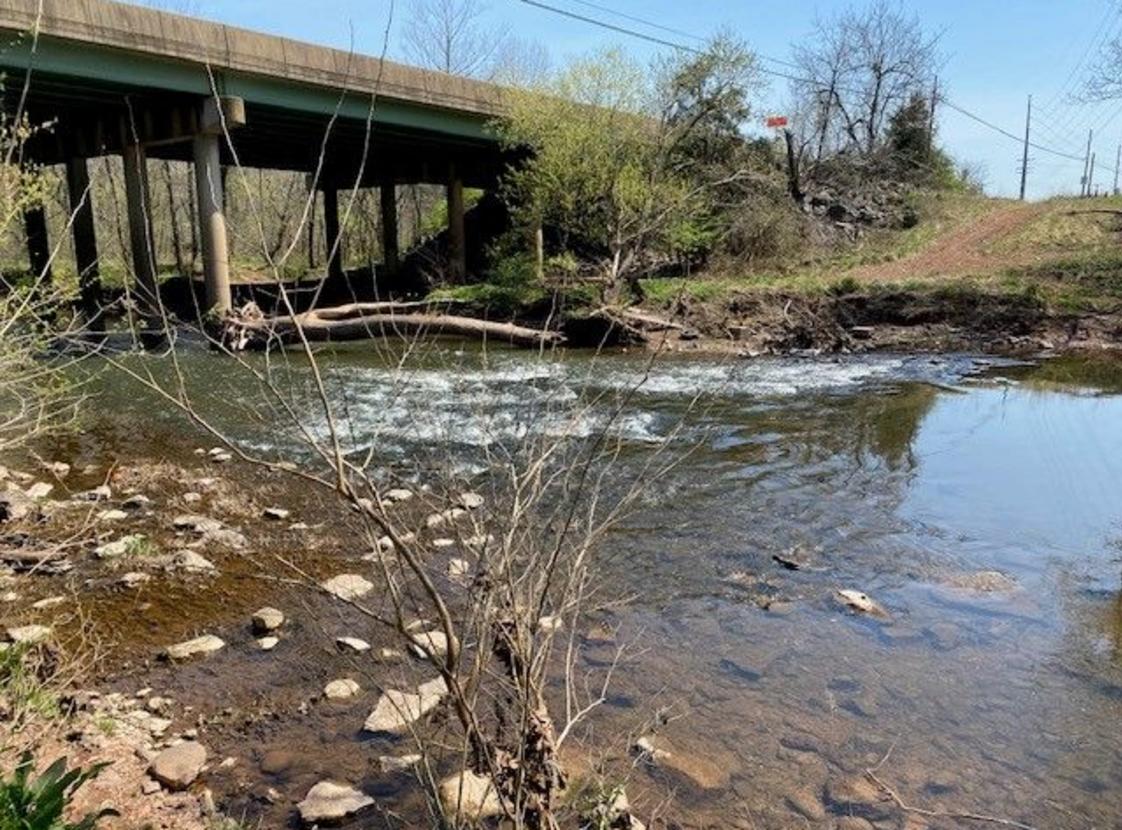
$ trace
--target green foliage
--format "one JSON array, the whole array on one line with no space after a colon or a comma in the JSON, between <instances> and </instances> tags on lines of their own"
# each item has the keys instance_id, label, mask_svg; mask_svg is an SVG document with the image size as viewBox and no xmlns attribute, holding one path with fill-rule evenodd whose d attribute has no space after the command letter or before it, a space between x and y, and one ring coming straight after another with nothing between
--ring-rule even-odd
<instances>
[{"instance_id":1,"label":"green foliage","mask_svg":"<svg viewBox=\"0 0 1122 830\"><path fill-rule=\"evenodd\" d=\"M18 732L29 720L53 720L59 716L60 708L58 699L43 676L46 668L40 658L40 651L33 646L25 644L17 644L0 651L0 699L9 712L9 726L12 733Z\"/></svg>"},{"instance_id":2,"label":"green foliage","mask_svg":"<svg viewBox=\"0 0 1122 830\"><path fill-rule=\"evenodd\" d=\"M67 759L63 758L56 761L42 774L32 779L35 763L31 752L23 754L10 778L0 778L0 827L4 830L93 830L102 819L117 815L116 811L108 809L88 814L76 823L66 821L64 816L67 807L77 790L100 773L108 764L97 764L85 769L80 768L68 769Z\"/></svg>"},{"instance_id":3,"label":"green foliage","mask_svg":"<svg viewBox=\"0 0 1122 830\"><path fill-rule=\"evenodd\" d=\"M504 176L504 192L513 214L528 226L540 223L562 231L567 242L602 258L610 285L633 276L648 255L692 253L714 237L703 232L710 212L704 181L695 175L697 169L723 152L717 145L740 140L732 134L746 110L737 67L727 67L734 45L723 41L712 53L689 63L664 66L661 80L614 49L578 60L550 83L536 90L512 92L508 117L495 126L507 148L526 156Z\"/></svg>"}]
</instances>

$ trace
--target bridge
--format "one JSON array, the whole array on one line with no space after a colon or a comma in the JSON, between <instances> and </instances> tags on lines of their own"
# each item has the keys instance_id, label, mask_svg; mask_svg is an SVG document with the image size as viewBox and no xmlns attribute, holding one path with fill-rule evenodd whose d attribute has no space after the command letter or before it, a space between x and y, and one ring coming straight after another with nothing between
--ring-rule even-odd
<instances>
[{"instance_id":1,"label":"bridge","mask_svg":"<svg viewBox=\"0 0 1122 830\"><path fill-rule=\"evenodd\" d=\"M195 166L202 259L208 308L221 313L232 305L222 171L229 166L304 171L323 193L330 275L342 275L338 191L355 186L380 188L385 266L392 269L398 261L396 186L421 183L446 185L449 222L449 267L454 277L465 270L463 187L493 188L504 164L502 152L486 125L502 111L501 90L494 85L165 12L103 0L0 0L0 68L5 74L3 94L7 113L26 112L33 123L53 122L54 127L32 138L24 152L29 161L66 166L76 258L84 292L96 286L98 257L87 160L115 153L123 156L131 255L138 286L155 294L156 277L147 167L148 158L189 161ZM25 215L31 270L46 274L50 260L45 219L40 208Z\"/></svg>"}]
</instances>

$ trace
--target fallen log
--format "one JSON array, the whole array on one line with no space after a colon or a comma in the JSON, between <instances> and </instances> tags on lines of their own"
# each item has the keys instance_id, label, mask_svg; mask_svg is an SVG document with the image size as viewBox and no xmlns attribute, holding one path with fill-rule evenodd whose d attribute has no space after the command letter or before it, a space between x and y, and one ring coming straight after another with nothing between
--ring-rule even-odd
<instances>
[{"instance_id":1,"label":"fallen log","mask_svg":"<svg viewBox=\"0 0 1122 830\"><path fill-rule=\"evenodd\" d=\"M276 341L287 343L298 341L301 330L307 340L315 342L337 342L386 337L406 337L448 335L505 342L524 347L559 346L565 338L558 332L461 316L435 313L369 313L368 308L384 305L372 303L312 311L292 317L260 318L244 315L231 318L227 323L226 342L241 348L259 348ZM401 304L387 304L397 308Z\"/></svg>"}]
</instances>

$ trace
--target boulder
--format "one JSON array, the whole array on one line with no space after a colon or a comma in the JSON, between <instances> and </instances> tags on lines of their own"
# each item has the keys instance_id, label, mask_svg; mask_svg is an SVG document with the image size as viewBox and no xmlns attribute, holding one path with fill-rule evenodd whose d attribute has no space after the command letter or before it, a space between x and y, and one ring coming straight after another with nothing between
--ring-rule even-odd
<instances>
[{"instance_id":1,"label":"boulder","mask_svg":"<svg viewBox=\"0 0 1122 830\"><path fill-rule=\"evenodd\" d=\"M354 815L373 805L374 800L355 788L329 781L321 781L312 787L303 800L297 806L302 821L309 825L325 822L337 822Z\"/></svg>"},{"instance_id":2,"label":"boulder","mask_svg":"<svg viewBox=\"0 0 1122 830\"><path fill-rule=\"evenodd\" d=\"M188 741L168 748L159 753L152 761L150 771L152 776L171 790L183 790L190 786L202 771L207 759L207 752L201 744L193 741Z\"/></svg>"},{"instance_id":3,"label":"boulder","mask_svg":"<svg viewBox=\"0 0 1122 830\"><path fill-rule=\"evenodd\" d=\"M419 685L416 693L404 692L396 690L387 690L378 701L375 708L365 722L363 730L373 733L395 733L404 731L411 724L419 720L435 708L447 693L447 687L442 677Z\"/></svg>"},{"instance_id":4,"label":"boulder","mask_svg":"<svg viewBox=\"0 0 1122 830\"><path fill-rule=\"evenodd\" d=\"M321 586L325 591L345 601L355 600L367 595L373 590L374 585L360 575L352 574L342 574L325 581Z\"/></svg>"},{"instance_id":5,"label":"boulder","mask_svg":"<svg viewBox=\"0 0 1122 830\"><path fill-rule=\"evenodd\" d=\"M255 633L262 634L268 634L280 628L285 621L285 617L283 613L277 609L270 607L263 607L255 612L252 616L252 626Z\"/></svg>"},{"instance_id":6,"label":"boulder","mask_svg":"<svg viewBox=\"0 0 1122 830\"><path fill-rule=\"evenodd\" d=\"M184 660L197 656L210 654L222 649L225 645L224 641L213 635L206 635L167 647L164 651L164 655L167 659L176 660Z\"/></svg>"},{"instance_id":7,"label":"boulder","mask_svg":"<svg viewBox=\"0 0 1122 830\"><path fill-rule=\"evenodd\" d=\"M442 809L446 817L465 819L469 822L474 823L503 814L503 808L498 795L490 779L479 775L469 770L446 778L439 786L439 792Z\"/></svg>"},{"instance_id":8,"label":"boulder","mask_svg":"<svg viewBox=\"0 0 1122 830\"><path fill-rule=\"evenodd\" d=\"M325 686L323 694L325 698L332 700L346 699L355 696L361 692L361 688L359 684L351 678L333 680Z\"/></svg>"}]
</instances>

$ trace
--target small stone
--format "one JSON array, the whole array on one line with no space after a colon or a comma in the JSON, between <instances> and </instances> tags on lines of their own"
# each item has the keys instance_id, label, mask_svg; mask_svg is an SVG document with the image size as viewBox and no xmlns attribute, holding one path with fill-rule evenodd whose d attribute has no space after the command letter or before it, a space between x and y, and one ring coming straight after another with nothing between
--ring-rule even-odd
<instances>
[{"instance_id":1,"label":"small stone","mask_svg":"<svg viewBox=\"0 0 1122 830\"><path fill-rule=\"evenodd\" d=\"M417 694L395 690L387 690L378 701L375 708L364 724L364 730L373 733L394 733L403 731L411 724L420 719L437 706L448 692L443 678L437 678L418 687Z\"/></svg>"},{"instance_id":2,"label":"small stone","mask_svg":"<svg viewBox=\"0 0 1122 830\"><path fill-rule=\"evenodd\" d=\"M503 814L503 807L498 795L490 779L469 770L450 777L441 782L439 789L440 799L445 816L452 818L459 817L473 823Z\"/></svg>"},{"instance_id":3,"label":"small stone","mask_svg":"<svg viewBox=\"0 0 1122 830\"><path fill-rule=\"evenodd\" d=\"M119 557L132 552L143 546L146 541L146 537L140 534L132 534L102 545L95 549L95 556L100 559L110 559Z\"/></svg>"},{"instance_id":4,"label":"small stone","mask_svg":"<svg viewBox=\"0 0 1122 830\"><path fill-rule=\"evenodd\" d=\"M33 645L47 640L52 635L52 630L49 626L34 624L8 628L6 632L8 641L12 643Z\"/></svg>"},{"instance_id":5,"label":"small stone","mask_svg":"<svg viewBox=\"0 0 1122 830\"><path fill-rule=\"evenodd\" d=\"M102 485L89 490L72 495L72 500L76 501L93 502L101 502L110 500L112 496L111 488L107 485Z\"/></svg>"},{"instance_id":6,"label":"small stone","mask_svg":"<svg viewBox=\"0 0 1122 830\"><path fill-rule=\"evenodd\" d=\"M222 523L216 519L200 515L192 514L184 514L174 517L172 524L173 528L179 530L189 530L201 534L205 534L221 530L223 527Z\"/></svg>"},{"instance_id":7,"label":"small stone","mask_svg":"<svg viewBox=\"0 0 1122 830\"><path fill-rule=\"evenodd\" d=\"M290 511L289 510L277 507L268 507L263 512L263 517L271 520L282 521L288 519L290 515Z\"/></svg>"},{"instance_id":8,"label":"small stone","mask_svg":"<svg viewBox=\"0 0 1122 830\"><path fill-rule=\"evenodd\" d=\"M389 536L383 536L378 539L376 544L378 551L387 552L394 550L395 544Z\"/></svg>"},{"instance_id":9,"label":"small stone","mask_svg":"<svg viewBox=\"0 0 1122 830\"><path fill-rule=\"evenodd\" d=\"M0 595L0 602L9 603L15 602L19 600L19 594L13 591L8 591Z\"/></svg>"},{"instance_id":10,"label":"small stone","mask_svg":"<svg viewBox=\"0 0 1122 830\"><path fill-rule=\"evenodd\" d=\"M337 638L336 643L341 650L361 653L369 651L371 647L369 643L358 638L346 636Z\"/></svg>"},{"instance_id":11,"label":"small stone","mask_svg":"<svg viewBox=\"0 0 1122 830\"><path fill-rule=\"evenodd\" d=\"M58 478L64 478L71 472L71 465L64 462L49 462L44 465L46 469Z\"/></svg>"},{"instance_id":12,"label":"small stone","mask_svg":"<svg viewBox=\"0 0 1122 830\"><path fill-rule=\"evenodd\" d=\"M418 754L409 754L402 756L380 756L378 760L382 771L386 773L394 773L407 772L417 765L422 761L422 756Z\"/></svg>"},{"instance_id":13,"label":"small stone","mask_svg":"<svg viewBox=\"0 0 1122 830\"><path fill-rule=\"evenodd\" d=\"M842 605L856 612L880 619L888 619L889 615L885 609L863 592L850 589L841 589L836 591L836 596Z\"/></svg>"},{"instance_id":14,"label":"small stone","mask_svg":"<svg viewBox=\"0 0 1122 830\"><path fill-rule=\"evenodd\" d=\"M141 791L142 795L151 795L160 792L161 788L159 782L151 778L145 778L141 783Z\"/></svg>"},{"instance_id":15,"label":"small stone","mask_svg":"<svg viewBox=\"0 0 1122 830\"><path fill-rule=\"evenodd\" d=\"M173 702L170 698L158 696L151 696L146 702L146 708L152 713L157 714L166 713L171 709ZM138 697L143 696L138 693Z\"/></svg>"},{"instance_id":16,"label":"small stone","mask_svg":"<svg viewBox=\"0 0 1122 830\"><path fill-rule=\"evenodd\" d=\"M270 607L263 607L255 612L252 616L252 622L253 630L259 634L266 634L275 631L281 627L285 621L285 617L283 613L277 609Z\"/></svg>"},{"instance_id":17,"label":"small stone","mask_svg":"<svg viewBox=\"0 0 1122 830\"><path fill-rule=\"evenodd\" d=\"M97 521L104 522L113 522L122 521L128 518L128 513L119 509L110 509L98 513L96 517Z\"/></svg>"},{"instance_id":18,"label":"small stone","mask_svg":"<svg viewBox=\"0 0 1122 830\"><path fill-rule=\"evenodd\" d=\"M29 498L37 501L47 498L54 489L54 485L44 482L37 482L27 489L26 493Z\"/></svg>"},{"instance_id":19,"label":"small stone","mask_svg":"<svg viewBox=\"0 0 1122 830\"><path fill-rule=\"evenodd\" d=\"M360 693L361 688L357 682L350 678L346 679L340 679L329 682L325 687L323 693L325 698L333 700L346 699L354 696Z\"/></svg>"},{"instance_id":20,"label":"small stone","mask_svg":"<svg viewBox=\"0 0 1122 830\"><path fill-rule=\"evenodd\" d=\"M259 648L263 651L272 651L280 643L279 638L272 636L268 636L257 639L256 642Z\"/></svg>"},{"instance_id":21,"label":"small stone","mask_svg":"<svg viewBox=\"0 0 1122 830\"><path fill-rule=\"evenodd\" d=\"M462 558L454 558L449 561L447 570L448 576L455 580L462 580L470 576L472 571L472 565L470 561Z\"/></svg>"},{"instance_id":22,"label":"small stone","mask_svg":"<svg viewBox=\"0 0 1122 830\"><path fill-rule=\"evenodd\" d=\"M214 544L231 549L236 550L244 549L247 544L247 539L242 533L228 528L218 528L220 529L207 531L203 536L203 542Z\"/></svg>"},{"instance_id":23,"label":"small stone","mask_svg":"<svg viewBox=\"0 0 1122 830\"><path fill-rule=\"evenodd\" d=\"M377 653L376 658L380 663L390 663L399 662L405 658L405 653L398 649L387 647L381 647Z\"/></svg>"},{"instance_id":24,"label":"small stone","mask_svg":"<svg viewBox=\"0 0 1122 830\"><path fill-rule=\"evenodd\" d=\"M127 588L135 588L150 581L151 577L149 574L141 572L127 572L120 577L118 583Z\"/></svg>"},{"instance_id":25,"label":"small stone","mask_svg":"<svg viewBox=\"0 0 1122 830\"><path fill-rule=\"evenodd\" d=\"M214 565L204 557L193 551L185 549L176 553L173 557L171 564L171 568L196 573L213 573L216 569Z\"/></svg>"},{"instance_id":26,"label":"small stone","mask_svg":"<svg viewBox=\"0 0 1122 830\"><path fill-rule=\"evenodd\" d=\"M207 760L207 752L200 743L189 741L164 749L152 762L150 772L153 777L170 789L176 791L185 789L193 783L200 773Z\"/></svg>"},{"instance_id":27,"label":"small stone","mask_svg":"<svg viewBox=\"0 0 1122 830\"><path fill-rule=\"evenodd\" d=\"M826 810L819 797L808 788L803 787L788 793L786 800L789 807L798 814L813 822L823 821L826 817Z\"/></svg>"},{"instance_id":28,"label":"small stone","mask_svg":"<svg viewBox=\"0 0 1122 830\"><path fill-rule=\"evenodd\" d=\"M414 497L413 492L407 489L401 488L395 488L390 490L384 495L384 499L392 503L398 503L410 500Z\"/></svg>"},{"instance_id":29,"label":"small stone","mask_svg":"<svg viewBox=\"0 0 1122 830\"><path fill-rule=\"evenodd\" d=\"M288 528L291 531L304 531L309 529L309 525L304 522L297 522L289 524Z\"/></svg>"},{"instance_id":30,"label":"small stone","mask_svg":"<svg viewBox=\"0 0 1122 830\"><path fill-rule=\"evenodd\" d=\"M124 502L123 506L130 510L138 510L150 506L152 502L151 498L139 493L130 495Z\"/></svg>"},{"instance_id":31,"label":"small stone","mask_svg":"<svg viewBox=\"0 0 1122 830\"><path fill-rule=\"evenodd\" d=\"M224 759L219 765L219 769L227 770L233 768L237 763L237 758L230 756Z\"/></svg>"},{"instance_id":32,"label":"small stone","mask_svg":"<svg viewBox=\"0 0 1122 830\"><path fill-rule=\"evenodd\" d=\"M206 635L167 647L164 652L165 657L172 660L182 660L201 655L207 655L222 649L225 645L224 641L213 635Z\"/></svg>"},{"instance_id":33,"label":"small stone","mask_svg":"<svg viewBox=\"0 0 1122 830\"><path fill-rule=\"evenodd\" d=\"M480 508L484 505L485 501L482 495L472 492L465 492L460 495L459 500L459 505L463 508L469 510L475 510Z\"/></svg>"},{"instance_id":34,"label":"small stone","mask_svg":"<svg viewBox=\"0 0 1122 830\"><path fill-rule=\"evenodd\" d=\"M870 817L886 817L890 811L889 806L879 788L863 776L854 776L848 778L831 780L827 785L826 792L827 801L843 812L864 814Z\"/></svg>"},{"instance_id":35,"label":"small stone","mask_svg":"<svg viewBox=\"0 0 1122 830\"><path fill-rule=\"evenodd\" d=\"M360 575L350 574L341 574L323 583L321 587L327 592L345 601L355 600L369 594L375 586Z\"/></svg>"},{"instance_id":36,"label":"small stone","mask_svg":"<svg viewBox=\"0 0 1122 830\"><path fill-rule=\"evenodd\" d=\"M447 654L449 646L448 636L443 632L434 630L410 635L413 643L412 649L417 656L423 658L437 657L442 658Z\"/></svg>"},{"instance_id":37,"label":"small stone","mask_svg":"<svg viewBox=\"0 0 1122 830\"><path fill-rule=\"evenodd\" d=\"M323 822L336 822L358 813L374 804L374 800L357 789L329 781L321 781L312 787L303 800L297 806L302 821L306 824L311 825Z\"/></svg>"},{"instance_id":38,"label":"small stone","mask_svg":"<svg viewBox=\"0 0 1122 830\"><path fill-rule=\"evenodd\" d=\"M67 601L65 596L51 596L34 602L31 607L36 610L43 610L63 604Z\"/></svg>"},{"instance_id":39,"label":"small stone","mask_svg":"<svg viewBox=\"0 0 1122 830\"><path fill-rule=\"evenodd\" d=\"M538 631L544 633L553 633L559 630L563 627L563 619L559 616L545 616L538 620Z\"/></svg>"},{"instance_id":40,"label":"small stone","mask_svg":"<svg viewBox=\"0 0 1122 830\"><path fill-rule=\"evenodd\" d=\"M425 518L425 526L430 529L436 528L446 523L447 517L442 513L434 513Z\"/></svg>"},{"instance_id":41,"label":"small stone","mask_svg":"<svg viewBox=\"0 0 1122 830\"><path fill-rule=\"evenodd\" d=\"M199 493L191 491L192 492L187 492L182 495L182 501L187 504L196 504L202 501L202 495Z\"/></svg>"},{"instance_id":42,"label":"small stone","mask_svg":"<svg viewBox=\"0 0 1122 830\"><path fill-rule=\"evenodd\" d=\"M442 549L451 547L455 545L455 540L450 538L442 537L433 540L432 544L433 548Z\"/></svg>"}]
</instances>

